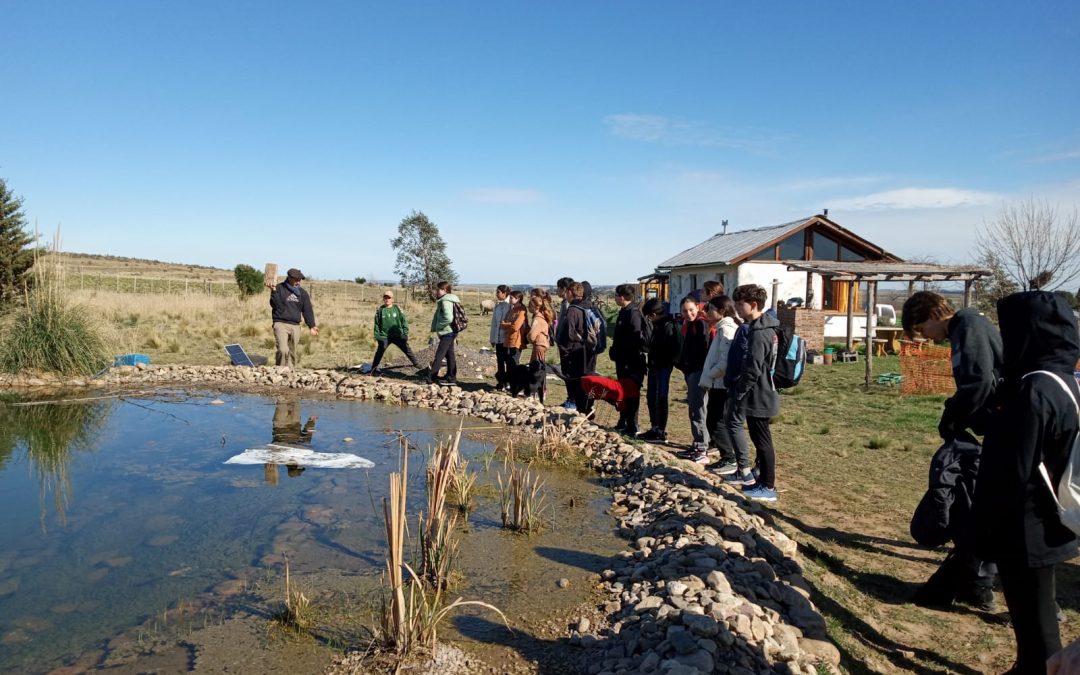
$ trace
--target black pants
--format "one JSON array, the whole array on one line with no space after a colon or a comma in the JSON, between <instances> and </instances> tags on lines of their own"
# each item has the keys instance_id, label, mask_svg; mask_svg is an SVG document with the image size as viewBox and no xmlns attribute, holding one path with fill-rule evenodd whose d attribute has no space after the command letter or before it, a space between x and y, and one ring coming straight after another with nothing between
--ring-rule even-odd
<instances>
[{"instance_id":1,"label":"black pants","mask_svg":"<svg viewBox=\"0 0 1080 675\"><path fill-rule=\"evenodd\" d=\"M672 368L654 368L648 371L647 397L648 410L652 429L665 432L668 418L668 405L669 385Z\"/></svg>"},{"instance_id":2,"label":"black pants","mask_svg":"<svg viewBox=\"0 0 1080 675\"><path fill-rule=\"evenodd\" d=\"M402 337L392 337L383 339L377 339L377 349L372 364L372 371L377 369L389 345L397 346L405 355L414 367L419 367L419 363L414 353L411 349L406 338Z\"/></svg>"},{"instance_id":3,"label":"black pants","mask_svg":"<svg viewBox=\"0 0 1080 675\"><path fill-rule=\"evenodd\" d=\"M430 370L429 378L434 379L438 373L444 359L445 359L447 367L445 379L452 380L456 380L457 367L456 362L456 356L454 348L454 344L457 334L452 332L448 334L440 337L433 361Z\"/></svg>"},{"instance_id":4,"label":"black pants","mask_svg":"<svg viewBox=\"0 0 1080 675\"><path fill-rule=\"evenodd\" d=\"M624 422L628 434L636 435L638 427L637 422L640 407L641 387L645 384L646 365L643 359L628 363L616 362L616 377L620 380L627 378L632 380L638 385L638 392L637 396L625 398L622 411L620 415L620 421Z\"/></svg>"},{"instance_id":5,"label":"black pants","mask_svg":"<svg viewBox=\"0 0 1080 675\"><path fill-rule=\"evenodd\" d=\"M515 357L511 356L511 351L515 353L518 351L507 347L502 344L496 344L495 348L497 364L497 372L496 376L498 381L507 382L505 376L508 372L517 362Z\"/></svg>"},{"instance_id":6,"label":"black pants","mask_svg":"<svg viewBox=\"0 0 1080 675\"><path fill-rule=\"evenodd\" d=\"M1046 659L1061 649L1060 633L1056 615L1056 593L1055 566L1033 568L1023 565L999 563L999 573L1017 644L1017 660L1014 672L1023 675L1046 674Z\"/></svg>"},{"instance_id":7,"label":"black pants","mask_svg":"<svg viewBox=\"0 0 1080 675\"><path fill-rule=\"evenodd\" d=\"M589 355L587 350L583 348L562 350L562 367L565 378L568 395L574 402L579 412L588 413L592 407L592 401L586 393L581 383L581 379L587 372L587 366Z\"/></svg>"},{"instance_id":8,"label":"black pants","mask_svg":"<svg viewBox=\"0 0 1080 675\"><path fill-rule=\"evenodd\" d=\"M748 416L746 420L750 438L756 450L756 464L759 469L759 483L770 489L775 489L775 452L771 436L770 417L752 417Z\"/></svg>"},{"instance_id":9,"label":"black pants","mask_svg":"<svg viewBox=\"0 0 1080 675\"><path fill-rule=\"evenodd\" d=\"M725 409L728 398L727 390L722 388L710 388L708 396L706 412L706 426L711 445L721 452L721 464L736 463L736 457L731 438L724 421Z\"/></svg>"},{"instance_id":10,"label":"black pants","mask_svg":"<svg viewBox=\"0 0 1080 675\"><path fill-rule=\"evenodd\" d=\"M997 567L992 563L984 562L976 556L970 545L964 545L957 543L938 568L916 593L916 602L925 605L947 605L959 598L964 599L984 589L992 589L994 577L997 573Z\"/></svg>"}]
</instances>

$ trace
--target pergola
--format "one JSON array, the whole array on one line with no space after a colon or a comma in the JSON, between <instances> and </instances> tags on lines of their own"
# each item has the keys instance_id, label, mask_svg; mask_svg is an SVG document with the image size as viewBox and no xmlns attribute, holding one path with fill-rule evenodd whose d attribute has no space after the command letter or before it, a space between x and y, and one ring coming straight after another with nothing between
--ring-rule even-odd
<instances>
[{"instance_id":1,"label":"pergola","mask_svg":"<svg viewBox=\"0 0 1080 675\"><path fill-rule=\"evenodd\" d=\"M913 294L915 282L946 281L964 281L963 304L965 308L971 305L972 284L981 277L990 276L991 271L975 266L952 266L921 263L887 262L788 261L788 271L805 271L807 275L818 274L833 281L852 282L848 287L847 320L847 351L853 348L855 284L863 282L867 284L865 383L868 388L872 381L873 343L874 331L872 320L876 303L878 282L908 282L908 295Z\"/></svg>"}]
</instances>

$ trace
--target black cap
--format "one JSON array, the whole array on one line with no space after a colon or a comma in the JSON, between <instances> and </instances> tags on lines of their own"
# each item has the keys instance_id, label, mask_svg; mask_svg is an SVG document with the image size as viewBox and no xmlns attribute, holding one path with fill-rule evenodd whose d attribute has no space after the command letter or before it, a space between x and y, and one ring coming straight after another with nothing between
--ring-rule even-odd
<instances>
[{"instance_id":1,"label":"black cap","mask_svg":"<svg viewBox=\"0 0 1080 675\"><path fill-rule=\"evenodd\" d=\"M288 278L302 280L306 279L305 275L298 269L294 268L288 269L287 276Z\"/></svg>"}]
</instances>

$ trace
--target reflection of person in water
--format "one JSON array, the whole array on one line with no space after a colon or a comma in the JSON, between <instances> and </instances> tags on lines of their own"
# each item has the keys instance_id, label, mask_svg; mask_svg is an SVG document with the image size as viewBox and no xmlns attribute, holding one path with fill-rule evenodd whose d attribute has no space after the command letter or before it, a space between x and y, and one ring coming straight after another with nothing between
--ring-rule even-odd
<instances>
[{"instance_id":1,"label":"reflection of person in water","mask_svg":"<svg viewBox=\"0 0 1080 675\"><path fill-rule=\"evenodd\" d=\"M294 399L278 398L276 402L272 425L272 439L274 444L295 447L304 446L310 444L317 420L317 416L310 416L305 424L301 424L300 399ZM267 464L265 468L267 483L276 484L278 472L275 464ZM291 477L299 476L305 468L293 463L287 465L287 475Z\"/></svg>"}]
</instances>

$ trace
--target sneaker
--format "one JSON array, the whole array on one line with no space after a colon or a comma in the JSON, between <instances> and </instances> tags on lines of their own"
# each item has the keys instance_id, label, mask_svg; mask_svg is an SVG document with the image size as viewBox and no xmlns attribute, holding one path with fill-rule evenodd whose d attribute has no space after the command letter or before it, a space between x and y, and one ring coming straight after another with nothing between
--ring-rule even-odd
<instances>
[{"instance_id":1,"label":"sneaker","mask_svg":"<svg viewBox=\"0 0 1080 675\"><path fill-rule=\"evenodd\" d=\"M427 378L430 372L430 368L426 366L418 368L415 374L416 378Z\"/></svg>"},{"instance_id":2,"label":"sneaker","mask_svg":"<svg viewBox=\"0 0 1080 675\"><path fill-rule=\"evenodd\" d=\"M563 408L569 410L577 410L577 406L573 401L567 400L560 406Z\"/></svg>"},{"instance_id":3,"label":"sneaker","mask_svg":"<svg viewBox=\"0 0 1080 675\"><path fill-rule=\"evenodd\" d=\"M656 441L661 440L662 436L662 432L654 428L647 431L639 436L640 439L646 441Z\"/></svg>"},{"instance_id":4,"label":"sneaker","mask_svg":"<svg viewBox=\"0 0 1080 675\"><path fill-rule=\"evenodd\" d=\"M381 368L377 368L370 371L370 375L378 377L384 374L382 369Z\"/></svg>"},{"instance_id":5,"label":"sneaker","mask_svg":"<svg viewBox=\"0 0 1080 675\"><path fill-rule=\"evenodd\" d=\"M710 462L709 457L707 451L703 450L696 450L690 460L697 464L704 465L708 465Z\"/></svg>"},{"instance_id":6,"label":"sneaker","mask_svg":"<svg viewBox=\"0 0 1080 675\"><path fill-rule=\"evenodd\" d=\"M755 501L770 502L776 502L778 498L775 490L770 489L763 485L758 485L745 491L744 496Z\"/></svg>"},{"instance_id":7,"label":"sneaker","mask_svg":"<svg viewBox=\"0 0 1080 675\"><path fill-rule=\"evenodd\" d=\"M439 380L438 384L442 386L458 386L456 379L450 378Z\"/></svg>"},{"instance_id":8,"label":"sneaker","mask_svg":"<svg viewBox=\"0 0 1080 675\"><path fill-rule=\"evenodd\" d=\"M725 476L733 474L738 470L737 464L733 462L724 462L722 460L719 464L712 468L713 472L721 476Z\"/></svg>"},{"instance_id":9,"label":"sneaker","mask_svg":"<svg viewBox=\"0 0 1080 675\"><path fill-rule=\"evenodd\" d=\"M730 485L749 486L756 484L756 479L751 472L742 472L736 469L736 471L729 475L723 475L722 477L725 483Z\"/></svg>"},{"instance_id":10,"label":"sneaker","mask_svg":"<svg viewBox=\"0 0 1080 675\"><path fill-rule=\"evenodd\" d=\"M957 600L962 603L966 604L986 612L995 612L997 609L997 603L992 588L982 587L976 587L963 590L957 594Z\"/></svg>"},{"instance_id":11,"label":"sneaker","mask_svg":"<svg viewBox=\"0 0 1080 675\"><path fill-rule=\"evenodd\" d=\"M621 432L625 431L627 427L627 423L624 419L620 419L618 423L611 429L617 432Z\"/></svg>"}]
</instances>

